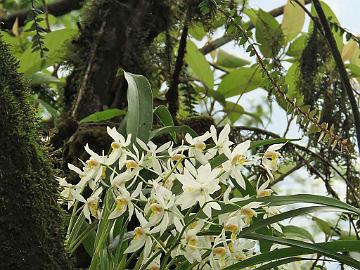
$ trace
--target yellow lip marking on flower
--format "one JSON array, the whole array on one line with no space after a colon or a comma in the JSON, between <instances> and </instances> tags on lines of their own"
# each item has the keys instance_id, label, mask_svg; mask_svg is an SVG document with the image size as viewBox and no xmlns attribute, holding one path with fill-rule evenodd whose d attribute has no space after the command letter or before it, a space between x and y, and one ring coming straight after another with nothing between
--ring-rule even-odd
<instances>
[{"instance_id":1,"label":"yellow lip marking on flower","mask_svg":"<svg viewBox=\"0 0 360 270\"><path fill-rule=\"evenodd\" d=\"M193 222L190 224L189 224L188 228L191 229L195 229L198 223L199 222L195 221Z\"/></svg>"},{"instance_id":2,"label":"yellow lip marking on flower","mask_svg":"<svg viewBox=\"0 0 360 270\"><path fill-rule=\"evenodd\" d=\"M266 153L265 151L264 158L272 161L271 162L273 168L277 168L277 163L278 159L280 156L281 155L277 152L273 151L267 151Z\"/></svg>"},{"instance_id":3,"label":"yellow lip marking on flower","mask_svg":"<svg viewBox=\"0 0 360 270\"><path fill-rule=\"evenodd\" d=\"M99 165L99 162L95 160L91 159L87 161L86 162L89 168L94 168Z\"/></svg>"},{"instance_id":4,"label":"yellow lip marking on flower","mask_svg":"<svg viewBox=\"0 0 360 270\"><path fill-rule=\"evenodd\" d=\"M241 211L241 214L245 216L249 219L250 219L255 216L257 215L255 211L252 209L248 207L243 207L245 208L241 208L240 213Z\"/></svg>"},{"instance_id":5,"label":"yellow lip marking on flower","mask_svg":"<svg viewBox=\"0 0 360 270\"><path fill-rule=\"evenodd\" d=\"M124 211L122 210L127 206L128 202L129 201L125 198L121 197L119 198L117 198L116 201L116 210L120 211Z\"/></svg>"},{"instance_id":6,"label":"yellow lip marking on flower","mask_svg":"<svg viewBox=\"0 0 360 270\"><path fill-rule=\"evenodd\" d=\"M135 169L139 167L137 166L139 166L137 162L133 160L126 160L125 162L126 168L132 170L130 169Z\"/></svg>"},{"instance_id":7,"label":"yellow lip marking on flower","mask_svg":"<svg viewBox=\"0 0 360 270\"><path fill-rule=\"evenodd\" d=\"M102 175L101 176L103 179L106 178L106 167L104 166L102 166Z\"/></svg>"},{"instance_id":8,"label":"yellow lip marking on flower","mask_svg":"<svg viewBox=\"0 0 360 270\"><path fill-rule=\"evenodd\" d=\"M184 155L180 154L176 154L172 156L171 155L171 159L174 161L176 161L176 162L185 157Z\"/></svg>"},{"instance_id":9,"label":"yellow lip marking on flower","mask_svg":"<svg viewBox=\"0 0 360 270\"><path fill-rule=\"evenodd\" d=\"M227 224L224 226L224 230L227 231L234 233L238 231L238 226L235 224Z\"/></svg>"},{"instance_id":10,"label":"yellow lip marking on flower","mask_svg":"<svg viewBox=\"0 0 360 270\"><path fill-rule=\"evenodd\" d=\"M186 241L188 246L192 249L196 249L197 247L197 237L194 235L190 235L186 237Z\"/></svg>"},{"instance_id":11,"label":"yellow lip marking on flower","mask_svg":"<svg viewBox=\"0 0 360 270\"><path fill-rule=\"evenodd\" d=\"M235 254L235 258L239 261L241 261L247 258L246 257L244 254L237 254L236 256Z\"/></svg>"},{"instance_id":12,"label":"yellow lip marking on flower","mask_svg":"<svg viewBox=\"0 0 360 270\"><path fill-rule=\"evenodd\" d=\"M223 247L215 247L213 250L214 255L224 256L226 253L226 249Z\"/></svg>"},{"instance_id":13,"label":"yellow lip marking on flower","mask_svg":"<svg viewBox=\"0 0 360 270\"><path fill-rule=\"evenodd\" d=\"M97 217L98 203L98 199L96 198L94 198L88 201L88 206L92 216L95 217Z\"/></svg>"},{"instance_id":14,"label":"yellow lip marking on flower","mask_svg":"<svg viewBox=\"0 0 360 270\"><path fill-rule=\"evenodd\" d=\"M195 144L195 148L201 151L205 150L206 146L207 145L203 142L198 142Z\"/></svg>"},{"instance_id":15,"label":"yellow lip marking on flower","mask_svg":"<svg viewBox=\"0 0 360 270\"><path fill-rule=\"evenodd\" d=\"M134 230L134 239L144 236L145 232L143 228L139 227L136 227Z\"/></svg>"},{"instance_id":16,"label":"yellow lip marking on flower","mask_svg":"<svg viewBox=\"0 0 360 270\"><path fill-rule=\"evenodd\" d=\"M111 144L111 148L114 150L116 150L122 147L122 145L120 143L116 142L112 142Z\"/></svg>"},{"instance_id":17,"label":"yellow lip marking on flower","mask_svg":"<svg viewBox=\"0 0 360 270\"><path fill-rule=\"evenodd\" d=\"M150 270L158 270L161 268L157 265L152 265L147 269Z\"/></svg>"},{"instance_id":18,"label":"yellow lip marking on flower","mask_svg":"<svg viewBox=\"0 0 360 270\"><path fill-rule=\"evenodd\" d=\"M158 203L154 203L150 205L150 207L151 211L155 214L157 214L163 211L163 209Z\"/></svg>"},{"instance_id":19,"label":"yellow lip marking on flower","mask_svg":"<svg viewBox=\"0 0 360 270\"><path fill-rule=\"evenodd\" d=\"M266 189L262 191L261 190L258 194L258 197L265 197L270 196L273 191L270 189Z\"/></svg>"},{"instance_id":20,"label":"yellow lip marking on flower","mask_svg":"<svg viewBox=\"0 0 360 270\"><path fill-rule=\"evenodd\" d=\"M234 165L239 165L243 166L247 159L246 156L239 154L240 155L235 155L231 161L231 164Z\"/></svg>"}]
</instances>

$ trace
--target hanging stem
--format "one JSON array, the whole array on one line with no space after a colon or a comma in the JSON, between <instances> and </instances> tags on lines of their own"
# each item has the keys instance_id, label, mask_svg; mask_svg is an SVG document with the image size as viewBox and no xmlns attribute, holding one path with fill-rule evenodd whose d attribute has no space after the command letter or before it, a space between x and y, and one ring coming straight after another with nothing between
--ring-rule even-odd
<instances>
[{"instance_id":1,"label":"hanging stem","mask_svg":"<svg viewBox=\"0 0 360 270\"><path fill-rule=\"evenodd\" d=\"M337 47L335 39L332 33L326 17L319 1L317 0L313 0L314 7L319 17L322 26L324 30L325 36L330 47L332 53L343 85L350 102L354 120L356 134L359 152L360 152L360 114L350 81L339 51Z\"/></svg>"}]
</instances>

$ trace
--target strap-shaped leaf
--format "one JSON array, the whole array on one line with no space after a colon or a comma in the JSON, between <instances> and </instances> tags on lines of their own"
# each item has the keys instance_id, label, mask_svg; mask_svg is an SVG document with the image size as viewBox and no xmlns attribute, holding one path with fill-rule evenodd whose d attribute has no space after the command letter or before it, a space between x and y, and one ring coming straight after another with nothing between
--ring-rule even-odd
<instances>
[{"instance_id":1,"label":"strap-shaped leaf","mask_svg":"<svg viewBox=\"0 0 360 270\"><path fill-rule=\"evenodd\" d=\"M359 269L360 263L348 256L339 253L337 252L354 251L360 251L360 245L358 245L358 241L351 240L347 241L340 240L331 242L313 243L308 243L296 240L285 239L271 236L252 233L247 235L247 238L257 240L266 240L285 245L291 246L292 247L279 249L257 255L225 268L227 270L240 269L262 263L285 258L315 253L320 254L356 268Z\"/></svg>"},{"instance_id":2,"label":"strap-shaped leaf","mask_svg":"<svg viewBox=\"0 0 360 270\"><path fill-rule=\"evenodd\" d=\"M150 131L152 127L153 119L153 101L151 88L150 84L146 78L141 75L137 75L126 72L124 72L124 76L128 83L127 97L128 101L127 128L127 133L132 134L132 138L133 142L136 138L139 138L146 143L149 139Z\"/></svg>"},{"instance_id":3,"label":"strap-shaped leaf","mask_svg":"<svg viewBox=\"0 0 360 270\"><path fill-rule=\"evenodd\" d=\"M80 119L80 123L95 122L97 122L109 120L115 117L125 115L126 113L125 111L115 108L111 108L113 109L108 109L103 111L97 112L87 116L81 120Z\"/></svg>"},{"instance_id":4,"label":"strap-shaped leaf","mask_svg":"<svg viewBox=\"0 0 360 270\"><path fill-rule=\"evenodd\" d=\"M186 125L181 125L183 126L169 126L160 128L155 130L151 132L150 137L150 139L165 134L171 134L172 132L179 133L188 133L192 136L195 137L199 135L193 130L193 129Z\"/></svg>"}]
</instances>

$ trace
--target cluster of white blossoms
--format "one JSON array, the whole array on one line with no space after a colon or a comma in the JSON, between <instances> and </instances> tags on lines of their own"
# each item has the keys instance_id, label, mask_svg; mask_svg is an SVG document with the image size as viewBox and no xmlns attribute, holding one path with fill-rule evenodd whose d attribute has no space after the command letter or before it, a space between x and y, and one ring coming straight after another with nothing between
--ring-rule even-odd
<instances>
[{"instance_id":1,"label":"cluster of white blossoms","mask_svg":"<svg viewBox=\"0 0 360 270\"><path fill-rule=\"evenodd\" d=\"M197 137L186 134L184 142L176 148L171 141L159 146L151 142L145 143L137 138L132 145L130 135L125 138L114 128L106 128L113 141L110 154L97 154L86 145L85 149L90 156L81 169L69 163L68 168L80 176L78 184L72 185L63 178L59 179L62 189L61 196L71 209L75 202L89 223L104 219L110 221L123 216L125 222L136 224L133 228L128 228L131 238L122 241L128 241L125 253L136 253L143 258L142 264L148 269L160 269L160 264L180 257L185 259L196 269L220 269L245 259L259 252L258 242L238 237L238 234L252 223L254 218L265 218L278 214L280 209L254 201L241 206L237 204L250 198L270 196L273 192L268 187L273 172L278 169L279 150L284 144L271 145L263 154L251 155L249 140L235 146L229 139L230 126L226 125L220 133L212 126L209 132ZM262 166L267 176L264 180L259 179L253 196L246 195L242 196L239 192L247 190L249 183L245 177L250 166ZM104 194L111 194L111 205L105 206ZM212 159L221 157L223 158L219 165L212 167ZM235 211L221 211L227 205L237 206ZM90 196L84 197L82 192L86 188L92 191ZM213 231L212 227L218 229L218 235L203 232ZM273 229L281 231L279 224L272 224ZM105 208L112 209L105 213Z\"/></svg>"}]
</instances>

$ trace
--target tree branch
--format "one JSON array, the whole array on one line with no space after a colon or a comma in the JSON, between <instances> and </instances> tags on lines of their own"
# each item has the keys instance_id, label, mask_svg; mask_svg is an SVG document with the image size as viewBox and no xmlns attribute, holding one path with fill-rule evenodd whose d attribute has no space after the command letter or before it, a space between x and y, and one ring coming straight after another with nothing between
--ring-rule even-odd
<instances>
[{"instance_id":1,"label":"tree branch","mask_svg":"<svg viewBox=\"0 0 360 270\"><path fill-rule=\"evenodd\" d=\"M81 8L83 1L84 0L60 0L46 6L48 14L51 14L55 16L61 16L66 14L73 10L76 10ZM18 19L18 23L20 27L24 25L26 20L28 16L31 12L31 9L22 9L5 17L0 17L0 28L3 29L11 29L16 19L17 17ZM43 6L37 7L42 10Z\"/></svg>"},{"instance_id":2,"label":"tree branch","mask_svg":"<svg viewBox=\"0 0 360 270\"><path fill-rule=\"evenodd\" d=\"M204 54L205 55L213 51L229 42L233 40L234 38L233 36L229 36L225 34L224 36L217 39L207 44L200 49L200 52ZM270 11L269 12L273 17L277 17L283 14L285 6L281 6ZM255 25L251 23L249 26L249 29L253 29L255 26ZM311 2L311 0L306 0L305 3L306 4L312 3Z\"/></svg>"},{"instance_id":3,"label":"tree branch","mask_svg":"<svg viewBox=\"0 0 360 270\"><path fill-rule=\"evenodd\" d=\"M188 26L190 19L190 14L189 9L186 13L182 33L180 38L178 50L177 57L171 83L169 88L166 94L166 98L168 103L168 107L171 114L175 122L176 120L176 115L178 110L179 104L178 98L179 94L178 91L178 87L180 80L180 75L182 68L184 64L184 59L186 51L187 38L188 34Z\"/></svg>"},{"instance_id":4,"label":"tree branch","mask_svg":"<svg viewBox=\"0 0 360 270\"><path fill-rule=\"evenodd\" d=\"M325 36L330 47L332 53L343 85L350 102L354 120L355 127L358 147L360 153L360 115L359 110L348 75L341 57L341 55L337 47L336 42L329 25L325 14L323 10L319 1L317 0L313 0L314 7L318 15L322 26L324 30Z\"/></svg>"}]
</instances>

